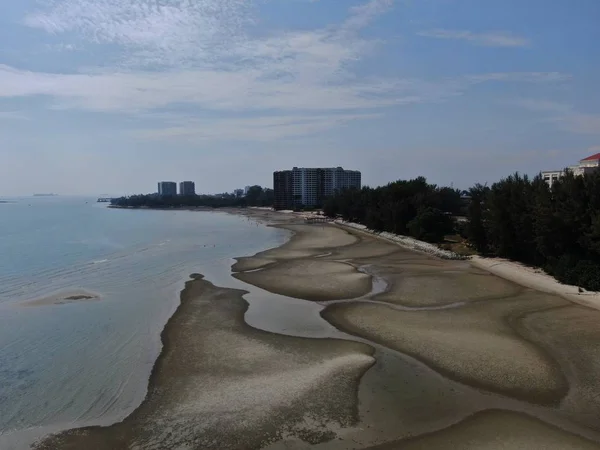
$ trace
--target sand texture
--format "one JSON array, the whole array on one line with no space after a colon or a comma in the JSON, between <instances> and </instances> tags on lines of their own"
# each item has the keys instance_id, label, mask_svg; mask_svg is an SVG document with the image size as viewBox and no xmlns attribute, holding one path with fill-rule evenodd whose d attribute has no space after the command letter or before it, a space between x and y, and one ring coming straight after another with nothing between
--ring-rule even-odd
<instances>
[{"instance_id":1,"label":"sand texture","mask_svg":"<svg viewBox=\"0 0 600 450\"><path fill-rule=\"evenodd\" d=\"M92 427L65 432L39 443L40 449L263 449L267 450L418 449L501 450L524 449L600 449L600 312L568 301L568 297L496 277L486 267L465 261L443 260L409 250L375 236L330 225L306 225L299 214L252 209L230 211L290 231L291 239L278 248L238 259L232 268L234 282L253 292L247 298L256 317L265 318L259 326L305 337L289 336L255 329L244 323L245 291L215 287L199 276L182 292L181 305L162 333L164 347L150 378L148 396L141 406L121 423L106 428ZM278 318L287 321L284 329L276 327ZM316 329L320 338L309 338ZM281 315L292 307L293 314Z\"/></svg>"},{"instance_id":2,"label":"sand texture","mask_svg":"<svg viewBox=\"0 0 600 450\"><path fill-rule=\"evenodd\" d=\"M371 450L439 450L445 449L460 450L588 450L598 449L598 444L548 425L536 419L520 414L511 413L503 411L486 411L475 415L456 425L444 430L401 442L391 443L371 448Z\"/></svg>"},{"instance_id":3,"label":"sand texture","mask_svg":"<svg viewBox=\"0 0 600 450\"><path fill-rule=\"evenodd\" d=\"M577 286L566 285L559 282L551 276L546 274L540 269L536 268L532 268L520 263L499 258L486 258L475 256L470 261L473 266L483 269L498 276L530 288L543 292L558 295L570 301L595 309L600 310L600 293L582 290Z\"/></svg>"},{"instance_id":4,"label":"sand texture","mask_svg":"<svg viewBox=\"0 0 600 450\"><path fill-rule=\"evenodd\" d=\"M428 311L401 311L375 304L361 303L340 304L332 306L324 313L324 317L336 326L404 353L410 354L456 380L495 391L537 402L558 403L567 392L568 386L558 365L537 346L524 339L509 326L509 315L522 314L533 308L548 305L544 299L536 299L533 295L518 301L497 301L493 304L475 304L459 308Z\"/></svg>"},{"instance_id":5,"label":"sand texture","mask_svg":"<svg viewBox=\"0 0 600 450\"><path fill-rule=\"evenodd\" d=\"M167 325L163 334L164 348L152 374L147 398L135 412L121 423L106 428L94 427L68 431L40 442L38 449L198 449L245 449L260 448L283 434L295 436L314 443L335 438L335 428L352 425L358 420L357 391L360 377L374 362L371 346L353 342L327 339L305 339L272 334L253 329L243 323L243 314L247 306L241 298L243 292L217 288L202 280L190 281L182 295L182 304Z\"/></svg>"}]
</instances>

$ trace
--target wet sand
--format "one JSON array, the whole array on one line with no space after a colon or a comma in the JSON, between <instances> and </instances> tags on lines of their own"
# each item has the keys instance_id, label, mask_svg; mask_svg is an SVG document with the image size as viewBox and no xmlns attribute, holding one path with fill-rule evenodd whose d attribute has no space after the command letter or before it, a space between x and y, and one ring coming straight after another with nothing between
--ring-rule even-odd
<instances>
[{"instance_id":1,"label":"wet sand","mask_svg":"<svg viewBox=\"0 0 600 450\"><path fill-rule=\"evenodd\" d=\"M404 441L386 444L371 448L375 450L421 450L443 448L458 450L491 450L500 449L523 450L538 449L553 450L590 450L598 448L597 444L581 437L567 434L538 420L525 415L506 412L489 410L475 415L458 424L443 431L422 436Z\"/></svg>"},{"instance_id":2,"label":"wet sand","mask_svg":"<svg viewBox=\"0 0 600 450\"><path fill-rule=\"evenodd\" d=\"M52 305L56 305L74 302L96 300L100 300L101 296L99 294L83 290L75 290L77 291L60 292L47 296L26 301L19 303L20 306L30 307Z\"/></svg>"},{"instance_id":3,"label":"wet sand","mask_svg":"<svg viewBox=\"0 0 600 450\"><path fill-rule=\"evenodd\" d=\"M244 274L243 281L270 291L302 298L314 301L316 288L336 276L327 269L328 262L342 262L357 268L365 267L388 282L387 290L367 299L340 302L327 302L322 316L340 330L367 341L415 358L446 378L481 392L494 393L506 401L464 396L463 415L468 410L478 412L501 406L543 416L546 421L561 423L556 433L567 427L565 419L590 430L596 441L600 430L600 398L599 391L600 367L594 363L593 350L600 351L600 313L583 308L556 296L538 292L492 275L471 265L466 261L446 261L406 250L363 233L337 228L341 232L352 234L358 240L341 246L334 239L331 245L319 248L320 256L297 256L299 241L290 240L288 247L296 256L293 260L280 250L263 252L259 257L271 261L273 271L284 259L287 272L300 271L311 259L313 286L275 283L262 271ZM531 447L527 439L520 444L496 442L496 448L547 448L542 445ZM310 226L318 235L320 225L305 225L305 234ZM455 423L461 420L459 409L453 411ZM448 393L449 385L439 393L440 399ZM579 317L578 321L570 320L567 311ZM363 383L376 368L378 364L363 377ZM364 294L358 289L353 289L356 298ZM405 404L415 412L416 404ZM435 427L436 420L430 420L429 427ZM410 431L404 430L398 434L410 435ZM246 258L245 262L252 264L252 258ZM571 435L565 433L568 442Z\"/></svg>"},{"instance_id":4,"label":"wet sand","mask_svg":"<svg viewBox=\"0 0 600 450\"><path fill-rule=\"evenodd\" d=\"M350 426L358 421L356 396L361 375L374 363L371 346L355 342L329 339L306 339L273 334L254 329L244 323L243 316L248 304L242 299L243 291L218 288L199 278L188 283L182 294L180 307L165 327L162 336L164 347L151 375L147 398L138 409L121 423L108 427L91 427L68 431L42 441L36 449L185 449L247 449L260 448L284 436L292 436L313 443L334 438L336 429Z\"/></svg>"},{"instance_id":5,"label":"wet sand","mask_svg":"<svg viewBox=\"0 0 600 450\"><path fill-rule=\"evenodd\" d=\"M559 297L533 291L491 275L463 261L444 261L410 251L371 236L330 225L305 225L295 215L259 210L243 212L252 220L267 221L295 233L284 246L239 259L231 268L237 279L270 292L307 300L311 312L322 306L321 315L333 325L330 338L309 339L265 332L244 323L244 291L216 287L197 276L183 291L180 306L163 331L163 349L150 378L148 396L141 406L119 425L72 430L44 440L38 449L149 449L349 449L555 449L600 449L600 370L597 356L600 345L600 312L575 305ZM370 291L373 286L369 272L387 281L387 289ZM301 330L304 318L299 308L296 329Z\"/></svg>"}]
</instances>

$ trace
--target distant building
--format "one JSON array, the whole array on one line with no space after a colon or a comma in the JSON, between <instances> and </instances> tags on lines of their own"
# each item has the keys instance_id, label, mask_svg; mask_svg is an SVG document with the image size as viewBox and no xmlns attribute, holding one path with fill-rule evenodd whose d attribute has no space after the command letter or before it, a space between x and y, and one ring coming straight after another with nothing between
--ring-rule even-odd
<instances>
[{"instance_id":1,"label":"distant building","mask_svg":"<svg viewBox=\"0 0 600 450\"><path fill-rule=\"evenodd\" d=\"M173 196L177 195L177 185L175 182L169 181L163 181L158 183L158 195L163 196Z\"/></svg>"},{"instance_id":2,"label":"distant building","mask_svg":"<svg viewBox=\"0 0 600 450\"><path fill-rule=\"evenodd\" d=\"M291 170L286 170L284 171L278 171L274 172L274 183L273 187L274 191L274 209L293 209L294 205L293 186L293 176Z\"/></svg>"},{"instance_id":3,"label":"distant building","mask_svg":"<svg viewBox=\"0 0 600 450\"><path fill-rule=\"evenodd\" d=\"M301 168L295 167L291 170L274 172L274 189L275 201L274 208L279 209L291 209L302 206L320 206L329 197L342 190L352 188L361 188L361 175L360 171L345 170L341 167L331 168Z\"/></svg>"},{"instance_id":4,"label":"distant building","mask_svg":"<svg viewBox=\"0 0 600 450\"><path fill-rule=\"evenodd\" d=\"M565 171L542 171L542 176L545 182L546 182L551 188L555 181L556 181L561 177L563 176L564 172Z\"/></svg>"},{"instance_id":5,"label":"distant building","mask_svg":"<svg viewBox=\"0 0 600 450\"><path fill-rule=\"evenodd\" d=\"M195 195L195 183L191 181L184 181L179 183L179 194L183 196Z\"/></svg>"},{"instance_id":6,"label":"distant building","mask_svg":"<svg viewBox=\"0 0 600 450\"><path fill-rule=\"evenodd\" d=\"M600 166L600 153L597 153L581 160L578 165L572 166L567 169L577 176L581 176L590 173L595 172ZM552 188L553 183L563 176L565 174L565 170L556 170L552 171L543 171L542 176L545 182Z\"/></svg>"},{"instance_id":7,"label":"distant building","mask_svg":"<svg viewBox=\"0 0 600 450\"><path fill-rule=\"evenodd\" d=\"M244 189L235 189L234 192L235 197L240 198L244 196L245 194Z\"/></svg>"},{"instance_id":8,"label":"distant building","mask_svg":"<svg viewBox=\"0 0 600 450\"><path fill-rule=\"evenodd\" d=\"M244 191L244 196L248 194L248 192L251 187L252 186L245 186Z\"/></svg>"}]
</instances>

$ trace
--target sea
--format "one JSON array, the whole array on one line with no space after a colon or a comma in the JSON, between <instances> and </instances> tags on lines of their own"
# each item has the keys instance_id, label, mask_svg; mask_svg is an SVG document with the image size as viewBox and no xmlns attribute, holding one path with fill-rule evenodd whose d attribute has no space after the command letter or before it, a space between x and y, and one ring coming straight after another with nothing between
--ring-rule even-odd
<instances>
[{"instance_id":1,"label":"sea","mask_svg":"<svg viewBox=\"0 0 600 450\"><path fill-rule=\"evenodd\" d=\"M257 223L244 216L210 211L169 211L113 209L93 198L75 197L29 197L6 199L0 205L0 449L25 448L35 439L50 432L91 424L106 425L123 419L140 404L146 393L149 374L161 349L160 332L179 304L180 292L191 273L201 273L216 284L228 280L233 257L249 255L280 245L288 239L288 232Z\"/></svg>"}]
</instances>

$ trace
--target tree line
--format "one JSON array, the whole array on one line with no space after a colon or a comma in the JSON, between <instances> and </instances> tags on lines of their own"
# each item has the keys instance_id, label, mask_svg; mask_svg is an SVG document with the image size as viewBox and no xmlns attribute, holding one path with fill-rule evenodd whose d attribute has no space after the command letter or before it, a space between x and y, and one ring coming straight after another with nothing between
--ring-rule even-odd
<instances>
[{"instance_id":1,"label":"tree line","mask_svg":"<svg viewBox=\"0 0 600 450\"><path fill-rule=\"evenodd\" d=\"M144 194L128 196L117 198L111 200L111 205L115 207L140 208L170 208L193 207L210 207L214 208L223 207L245 207L252 206L265 207L272 206L274 201L274 193L272 189L256 185L249 188L245 196L239 197L230 193L226 193L214 195L186 195L164 196L156 194Z\"/></svg>"},{"instance_id":2,"label":"tree line","mask_svg":"<svg viewBox=\"0 0 600 450\"><path fill-rule=\"evenodd\" d=\"M566 175L554 182L550 188L540 175L532 179L515 174L495 183L491 187L476 185L470 191L472 199L468 209L468 220L464 235L479 253L507 258L542 268L561 282L600 292L600 172L578 176L568 171Z\"/></svg>"},{"instance_id":3,"label":"tree line","mask_svg":"<svg viewBox=\"0 0 600 450\"><path fill-rule=\"evenodd\" d=\"M362 224L373 230L407 235L433 243L441 243L448 234L459 234L480 254L505 258L542 268L562 282L600 292L600 172L579 176L568 173L553 184L550 188L540 175L532 179L517 173L489 186L479 184L464 192L430 184L422 177L406 181L397 181L378 188L367 187L343 191L328 199L324 206L324 214ZM466 221L456 221L457 216L462 216Z\"/></svg>"},{"instance_id":4,"label":"tree line","mask_svg":"<svg viewBox=\"0 0 600 450\"><path fill-rule=\"evenodd\" d=\"M454 223L452 216L460 213L462 205L460 191L445 187L440 188L435 185L429 184L423 176L412 180L400 180L381 187L373 188L367 187L345 190L326 200L323 210L324 214L330 217L340 217L347 221L363 224L369 228L378 231L385 231L397 234L407 235L430 242L441 242L445 235L453 233Z\"/></svg>"}]
</instances>

